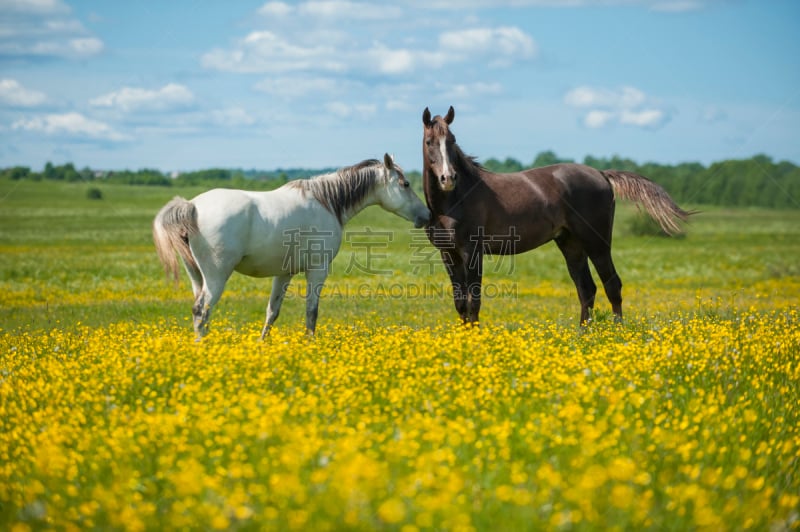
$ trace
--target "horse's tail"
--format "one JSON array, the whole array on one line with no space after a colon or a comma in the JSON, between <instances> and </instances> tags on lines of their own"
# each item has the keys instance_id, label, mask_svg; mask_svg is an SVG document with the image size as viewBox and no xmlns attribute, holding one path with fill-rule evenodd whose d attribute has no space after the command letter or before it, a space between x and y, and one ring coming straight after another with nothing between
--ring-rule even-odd
<instances>
[{"instance_id":1,"label":"horse's tail","mask_svg":"<svg viewBox=\"0 0 800 532\"><path fill-rule=\"evenodd\" d=\"M176 251L188 269L199 272L199 268L192 254L189 244L189 238L198 233L197 214L195 205L181 197L176 196L161 209L156 216L153 223L153 235L157 253L168 277L172 277L178 284L180 270Z\"/></svg>"},{"instance_id":2,"label":"horse's tail","mask_svg":"<svg viewBox=\"0 0 800 532\"><path fill-rule=\"evenodd\" d=\"M631 172L614 170L605 170L600 171L612 185L615 195L623 199L630 200L643 207L648 213L660 226L667 235L674 235L684 232L680 222L686 222L689 216L696 213L692 211L685 211L675 203L666 191L659 185L643 176Z\"/></svg>"}]
</instances>

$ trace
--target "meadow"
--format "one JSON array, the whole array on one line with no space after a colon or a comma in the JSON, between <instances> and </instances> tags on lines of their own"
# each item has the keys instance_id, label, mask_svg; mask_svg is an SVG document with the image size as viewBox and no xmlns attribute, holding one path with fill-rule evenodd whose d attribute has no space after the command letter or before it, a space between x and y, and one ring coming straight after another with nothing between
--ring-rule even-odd
<instances>
[{"instance_id":1,"label":"meadow","mask_svg":"<svg viewBox=\"0 0 800 532\"><path fill-rule=\"evenodd\" d=\"M191 289L185 275L177 288L166 281L151 241L150 225L156 210L175 194L191 197L202 189L99 185L103 199L88 199L86 184L0 180L0 529L13 530L495 530L797 530L800 521L800 211L706 208L692 220L685 239L634 235L635 208L619 205L612 253L623 283L625 323L615 324L601 290L591 326L579 328L577 298L558 250L551 244L527 254L488 261L481 327L459 326L443 266L422 233L403 220L371 207L352 221L323 293L316 338L304 336L304 279L295 278L271 337L258 341L271 282L233 275L212 318L210 335L196 344L190 321Z\"/></svg>"}]
</instances>

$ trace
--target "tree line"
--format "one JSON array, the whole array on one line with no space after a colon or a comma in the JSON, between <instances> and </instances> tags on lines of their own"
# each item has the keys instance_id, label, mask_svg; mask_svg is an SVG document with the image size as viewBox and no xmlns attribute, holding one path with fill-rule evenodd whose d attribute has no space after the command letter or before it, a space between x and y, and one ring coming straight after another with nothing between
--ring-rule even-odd
<instances>
[{"instance_id":1,"label":"tree line","mask_svg":"<svg viewBox=\"0 0 800 532\"><path fill-rule=\"evenodd\" d=\"M8 167L0 170L0 179L42 181L80 182L101 184L136 185L174 187L192 186L242 188L258 189L262 190L276 188L290 180L308 177L333 170L333 169L314 170L310 169L280 169L268 171L214 168L178 173L165 173L156 169L144 168L136 170L99 170L86 167L79 170L71 163L55 166L49 161L41 172L32 171L29 167L21 166Z\"/></svg>"},{"instance_id":2,"label":"tree line","mask_svg":"<svg viewBox=\"0 0 800 532\"><path fill-rule=\"evenodd\" d=\"M761 154L747 159L733 159L717 162L707 166L697 162L690 162L668 165L649 162L640 164L630 159L614 156L609 158L585 157L582 163L602 170L611 168L630 171L643 175L663 186L677 202L685 204L732 206L754 206L787 209L800 209L800 167L788 161L775 161L769 156ZM76 169L72 163L57 165L48 162L41 172L32 171L29 167L17 166L0 170L0 178L14 180L18 179L159 186L171 187L190 186L244 188L264 190L276 188L290 180L311 177L334 169L279 169L271 171L212 168L173 175L152 169L102 171L90 168ZM502 160L491 158L483 162L484 167L496 172L511 172L537 166L576 161L559 157L552 151L542 151L527 165L513 158ZM419 182L419 172L408 172L408 177Z\"/></svg>"}]
</instances>

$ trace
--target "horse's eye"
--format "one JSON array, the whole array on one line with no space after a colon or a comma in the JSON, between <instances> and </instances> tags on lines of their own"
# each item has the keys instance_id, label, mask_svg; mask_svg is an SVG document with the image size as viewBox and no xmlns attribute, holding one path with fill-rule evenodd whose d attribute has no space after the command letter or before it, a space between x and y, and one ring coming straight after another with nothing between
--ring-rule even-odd
<instances>
[{"instance_id":1,"label":"horse's eye","mask_svg":"<svg viewBox=\"0 0 800 532\"><path fill-rule=\"evenodd\" d=\"M403 180L402 182L402 186L405 188L409 188L410 184L410 182L406 180Z\"/></svg>"},{"instance_id":2,"label":"horse's eye","mask_svg":"<svg viewBox=\"0 0 800 532\"><path fill-rule=\"evenodd\" d=\"M426 146L430 147L431 144L431 140L430 139L426 139L425 142Z\"/></svg>"}]
</instances>

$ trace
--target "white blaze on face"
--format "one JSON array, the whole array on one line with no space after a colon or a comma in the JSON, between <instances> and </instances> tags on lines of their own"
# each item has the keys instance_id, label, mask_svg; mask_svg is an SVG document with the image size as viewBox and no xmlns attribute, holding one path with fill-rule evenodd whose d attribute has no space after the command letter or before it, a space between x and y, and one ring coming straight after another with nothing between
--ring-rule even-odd
<instances>
[{"instance_id":1,"label":"white blaze on face","mask_svg":"<svg viewBox=\"0 0 800 532\"><path fill-rule=\"evenodd\" d=\"M446 145L446 139L441 137L440 142L440 148L442 160L442 175L448 178L451 176L449 165L449 161L447 156Z\"/></svg>"}]
</instances>

